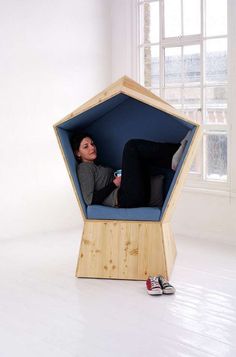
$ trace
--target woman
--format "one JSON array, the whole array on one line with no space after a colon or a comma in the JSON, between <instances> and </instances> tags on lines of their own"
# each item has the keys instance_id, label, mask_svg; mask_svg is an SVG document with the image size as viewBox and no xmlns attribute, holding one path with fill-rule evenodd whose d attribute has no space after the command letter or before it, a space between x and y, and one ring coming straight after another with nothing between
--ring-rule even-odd
<instances>
[{"instance_id":1,"label":"woman","mask_svg":"<svg viewBox=\"0 0 236 357\"><path fill-rule=\"evenodd\" d=\"M163 168L175 169L187 142L186 138L180 143L183 145L172 143L161 143L139 139L132 139L127 142L123 150L122 163L122 177L114 177L114 173L113 169L96 164L97 154L97 150L94 142L91 136L87 133L81 133L72 138L72 145L75 156L79 163L78 168L78 176L84 200L87 205L96 204L101 204L114 207L131 208L148 206L150 193L150 180L149 167L152 165Z\"/></svg>"}]
</instances>

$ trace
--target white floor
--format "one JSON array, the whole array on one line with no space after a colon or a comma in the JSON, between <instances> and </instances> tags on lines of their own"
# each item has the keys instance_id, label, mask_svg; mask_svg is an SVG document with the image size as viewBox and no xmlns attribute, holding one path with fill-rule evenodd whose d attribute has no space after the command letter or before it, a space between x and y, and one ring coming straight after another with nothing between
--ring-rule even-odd
<instances>
[{"instance_id":1,"label":"white floor","mask_svg":"<svg viewBox=\"0 0 236 357\"><path fill-rule=\"evenodd\" d=\"M144 282L88 279L78 279L74 277L79 242L80 232L68 232L14 240L0 241L0 357L39 357L103 357L184 356L188 357L201 356L236 357L236 247L193 239L177 238L178 256L171 281L177 289L175 296L160 296L152 297L146 294Z\"/></svg>"}]
</instances>

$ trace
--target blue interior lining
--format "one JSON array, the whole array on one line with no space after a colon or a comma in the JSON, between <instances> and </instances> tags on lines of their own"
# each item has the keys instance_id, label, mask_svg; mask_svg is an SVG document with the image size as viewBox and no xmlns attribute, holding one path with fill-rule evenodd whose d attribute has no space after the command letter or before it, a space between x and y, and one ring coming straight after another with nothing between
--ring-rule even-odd
<instances>
[{"instance_id":1,"label":"blue interior lining","mask_svg":"<svg viewBox=\"0 0 236 357\"><path fill-rule=\"evenodd\" d=\"M148 218L146 213L149 212L151 218L156 217L155 220L159 220L163 215L178 175L185 156L189 148L190 142L186 146L183 156L174 175L169 173L166 181L165 191L168 191L161 212L157 213L157 208L140 208L135 211L120 211L120 209L102 206L89 206L88 209L83 200L77 175L77 164L70 143L71 136L78 131L86 131L94 138L98 151L98 157L103 158L97 163L117 169L121 168L122 154L124 145L129 139L138 138L155 141L179 143L185 136L190 129L193 137L196 128L193 124L189 123L123 94L119 94L57 126L57 130L68 166L85 215L87 218L108 219L113 219L117 214L117 219L122 216L133 217L132 219L142 220L142 217ZM109 215L104 218L104 214Z\"/></svg>"},{"instance_id":2,"label":"blue interior lining","mask_svg":"<svg viewBox=\"0 0 236 357\"><path fill-rule=\"evenodd\" d=\"M71 131L81 130L84 128L86 128L93 123L93 122L106 114L111 111L118 106L123 102L129 98L125 95L121 93L118 95L116 95L105 101L85 111L63 123L58 126L60 128Z\"/></svg>"},{"instance_id":3,"label":"blue interior lining","mask_svg":"<svg viewBox=\"0 0 236 357\"><path fill-rule=\"evenodd\" d=\"M69 132L58 127L57 130L63 150L66 159L75 188L81 204L85 217L87 216L87 208L82 195L78 178L77 173L77 162L75 159L73 151L71 147L70 140L70 134Z\"/></svg>"}]
</instances>

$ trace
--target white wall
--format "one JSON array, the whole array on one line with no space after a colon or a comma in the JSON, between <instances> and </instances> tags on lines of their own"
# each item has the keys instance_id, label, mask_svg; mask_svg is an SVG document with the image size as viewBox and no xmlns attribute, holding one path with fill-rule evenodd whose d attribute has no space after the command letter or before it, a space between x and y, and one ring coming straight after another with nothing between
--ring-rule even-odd
<instances>
[{"instance_id":1,"label":"white wall","mask_svg":"<svg viewBox=\"0 0 236 357\"><path fill-rule=\"evenodd\" d=\"M135 0L40 0L9 0L0 2L0 22L1 26L0 37L0 99L1 103L0 120L1 125L0 136L0 195L1 199L0 212L0 239L46 231L72 229L82 224L81 217L63 161L52 128L53 124L113 81L126 74L135 79L137 74L135 61L136 49L134 39L136 24L132 16ZM230 64L231 91L229 116L231 120L231 197L184 190L177 205L173 220L173 226L175 233L211 239L217 239L235 243L236 223L235 215L236 207L236 131L235 127L236 109L236 102L233 95L236 91L236 68L233 60ZM236 49L234 45L236 40L236 2L229 0L231 8L230 14L231 32L230 46L232 58L236 58Z\"/></svg>"},{"instance_id":2,"label":"white wall","mask_svg":"<svg viewBox=\"0 0 236 357\"><path fill-rule=\"evenodd\" d=\"M52 125L99 91L111 83L111 57L110 0L20 0L0 1L0 99L1 103L0 158L0 195L1 199L0 212L0 238L5 239L20 235L29 235L37 232L68 229L76 227L81 223L81 217L55 137Z\"/></svg>"},{"instance_id":3,"label":"white wall","mask_svg":"<svg viewBox=\"0 0 236 357\"><path fill-rule=\"evenodd\" d=\"M136 63L136 46L135 42L134 35L136 28L136 20L134 15L133 17L134 6L136 0L112 0L111 5L111 14L112 36L112 51L111 55L112 61L112 81L115 81L124 75L126 75L134 79L136 79L137 68Z\"/></svg>"},{"instance_id":4,"label":"white wall","mask_svg":"<svg viewBox=\"0 0 236 357\"><path fill-rule=\"evenodd\" d=\"M229 110L228 119L231 125L230 132L230 192L214 194L214 192L206 192L184 188L177 204L173 219L173 230L177 234L212 240L218 240L236 244L236 143L236 103L235 99L236 87L236 68L235 64L236 54L236 2L233 0L229 0L229 38L229 56L231 59L229 63L229 80L230 84L229 97ZM136 62L137 51L136 47L137 25L135 19L136 0L112 0L112 6L112 78L115 80L122 75L127 74L137 81L138 77Z\"/></svg>"}]
</instances>

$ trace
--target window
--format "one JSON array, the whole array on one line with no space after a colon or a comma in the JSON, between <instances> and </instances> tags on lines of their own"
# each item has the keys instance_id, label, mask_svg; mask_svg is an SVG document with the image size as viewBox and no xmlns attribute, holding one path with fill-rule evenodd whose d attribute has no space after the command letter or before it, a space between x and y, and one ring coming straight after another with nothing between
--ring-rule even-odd
<instances>
[{"instance_id":1,"label":"window","mask_svg":"<svg viewBox=\"0 0 236 357\"><path fill-rule=\"evenodd\" d=\"M201 124L203 128L203 139L191 169L191 180L213 185L217 183L221 186L227 183L228 174L227 163L228 142L227 137L228 128L227 117L227 0L156 0L154 1L138 1L139 19L139 74L141 84L167 100L172 105L186 114L193 120Z\"/></svg>"}]
</instances>

